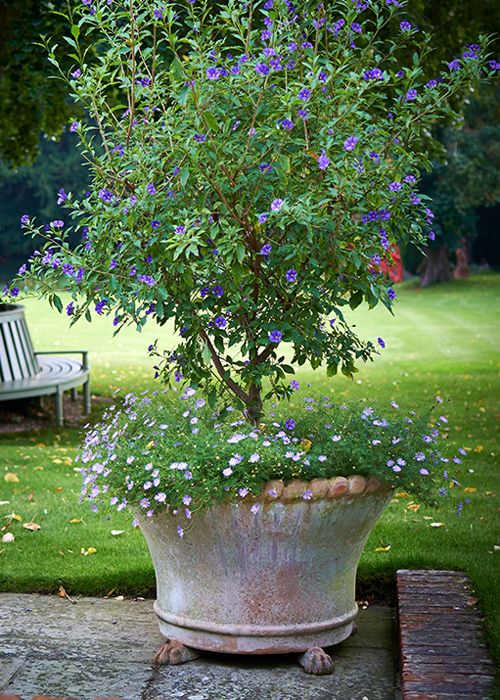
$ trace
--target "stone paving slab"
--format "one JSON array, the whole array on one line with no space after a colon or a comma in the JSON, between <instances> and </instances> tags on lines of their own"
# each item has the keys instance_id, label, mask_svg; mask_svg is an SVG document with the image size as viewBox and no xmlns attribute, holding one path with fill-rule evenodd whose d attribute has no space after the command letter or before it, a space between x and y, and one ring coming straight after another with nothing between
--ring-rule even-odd
<instances>
[{"instance_id":1,"label":"stone paving slab","mask_svg":"<svg viewBox=\"0 0 500 700\"><path fill-rule=\"evenodd\" d=\"M182 666L155 666L150 659L162 642L150 600L142 601L88 598L78 598L75 605L56 596L6 594L0 594L0 693L19 695L25 700L35 695L71 696L83 700L94 700L99 696L117 696L125 700L392 700L400 697L394 665L394 612L389 607L373 606L359 612L357 634L332 649L335 667L334 675L321 677L309 676L302 671L293 655L271 656L243 656L203 653L200 659Z\"/></svg>"}]
</instances>

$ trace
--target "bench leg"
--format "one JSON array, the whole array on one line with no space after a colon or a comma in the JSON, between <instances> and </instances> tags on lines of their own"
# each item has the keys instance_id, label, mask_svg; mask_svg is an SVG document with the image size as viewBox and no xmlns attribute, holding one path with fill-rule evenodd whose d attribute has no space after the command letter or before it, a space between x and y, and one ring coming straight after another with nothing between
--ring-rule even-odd
<instances>
[{"instance_id":1,"label":"bench leg","mask_svg":"<svg viewBox=\"0 0 500 700\"><path fill-rule=\"evenodd\" d=\"M64 423L63 412L63 391L59 386L55 395L56 422L58 427L62 427Z\"/></svg>"},{"instance_id":2,"label":"bench leg","mask_svg":"<svg viewBox=\"0 0 500 700\"><path fill-rule=\"evenodd\" d=\"M72 388L71 389L71 399L74 403L77 399L77 389L78 388L74 387Z\"/></svg>"},{"instance_id":3,"label":"bench leg","mask_svg":"<svg viewBox=\"0 0 500 700\"><path fill-rule=\"evenodd\" d=\"M90 380L87 380L83 386L84 406L84 415L86 416L90 414L91 408L91 399L90 384Z\"/></svg>"}]
</instances>

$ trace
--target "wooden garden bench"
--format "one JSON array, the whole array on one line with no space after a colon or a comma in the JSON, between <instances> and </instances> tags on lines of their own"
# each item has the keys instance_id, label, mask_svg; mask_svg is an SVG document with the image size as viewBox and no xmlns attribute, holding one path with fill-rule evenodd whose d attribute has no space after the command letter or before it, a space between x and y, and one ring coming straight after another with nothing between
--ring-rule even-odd
<instances>
[{"instance_id":1,"label":"wooden garden bench","mask_svg":"<svg viewBox=\"0 0 500 700\"><path fill-rule=\"evenodd\" d=\"M31 339L24 315L24 308L20 305L0 304L0 401L13 400L51 395L55 396L56 421L58 426L62 426L64 421L63 410L63 395L65 390L71 390L73 399L76 399L76 388L83 384L83 407L85 416L90 412L90 368L88 362L88 352L84 350L64 351L34 351ZM81 355L81 360L71 359L68 355Z\"/></svg>"}]
</instances>

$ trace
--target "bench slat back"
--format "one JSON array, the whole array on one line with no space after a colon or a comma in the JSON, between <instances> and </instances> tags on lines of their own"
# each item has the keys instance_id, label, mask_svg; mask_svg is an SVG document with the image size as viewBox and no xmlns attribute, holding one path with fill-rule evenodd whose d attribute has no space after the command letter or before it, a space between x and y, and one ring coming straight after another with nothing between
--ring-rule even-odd
<instances>
[{"instance_id":1,"label":"bench slat back","mask_svg":"<svg viewBox=\"0 0 500 700\"><path fill-rule=\"evenodd\" d=\"M19 305L2 305L0 307L0 382L6 382L35 376L41 371L35 355L31 339L24 315L24 308Z\"/></svg>"}]
</instances>

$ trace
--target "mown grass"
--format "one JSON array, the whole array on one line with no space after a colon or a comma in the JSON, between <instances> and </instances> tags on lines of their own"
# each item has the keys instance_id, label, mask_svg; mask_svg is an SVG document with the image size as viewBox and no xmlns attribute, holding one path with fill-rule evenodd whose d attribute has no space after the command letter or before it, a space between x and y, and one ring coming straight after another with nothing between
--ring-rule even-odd
<instances>
[{"instance_id":1,"label":"mown grass","mask_svg":"<svg viewBox=\"0 0 500 700\"><path fill-rule=\"evenodd\" d=\"M352 316L366 338L383 337L388 345L377 362L361 368L354 383L342 377L327 380L323 372L300 371L299 380L340 400L357 399L384 403L394 399L402 406L412 405L425 409L439 393L445 400L444 410L450 417L449 433L450 451L462 445L470 452L458 475L462 486L454 488L454 498L437 510L424 506L418 507L405 495L395 498L373 531L359 566L359 579L363 584L389 581L398 568L424 567L462 569L472 577L481 607L487 616L487 632L495 655L500 658L500 598L498 594L499 566L498 495L499 491L497 422L500 275L484 275L423 291L408 283L400 289L395 318L383 310L358 311ZM94 515L78 501L81 481L72 461L78 449L78 429L54 429L0 437L0 520L15 536L15 542L0 545L0 590L54 592L62 584L69 594L150 594L154 588L154 573L142 534L130 527L130 516L116 513ZM159 333L162 346L169 346L171 328L150 329L138 334L131 330L113 339L110 318L68 329L67 319L36 300L26 300L28 319L36 348L48 349L85 347L91 350L93 393L110 397L117 391L141 390L153 386L151 364L145 348ZM457 517L455 504L468 495L473 502ZM33 520L42 527L36 533L22 527ZM3 480L6 473L16 474L18 483ZM91 546L97 550L94 554L84 554ZM12 513L22 517L22 522L12 518ZM113 536L111 531L125 531Z\"/></svg>"}]
</instances>

